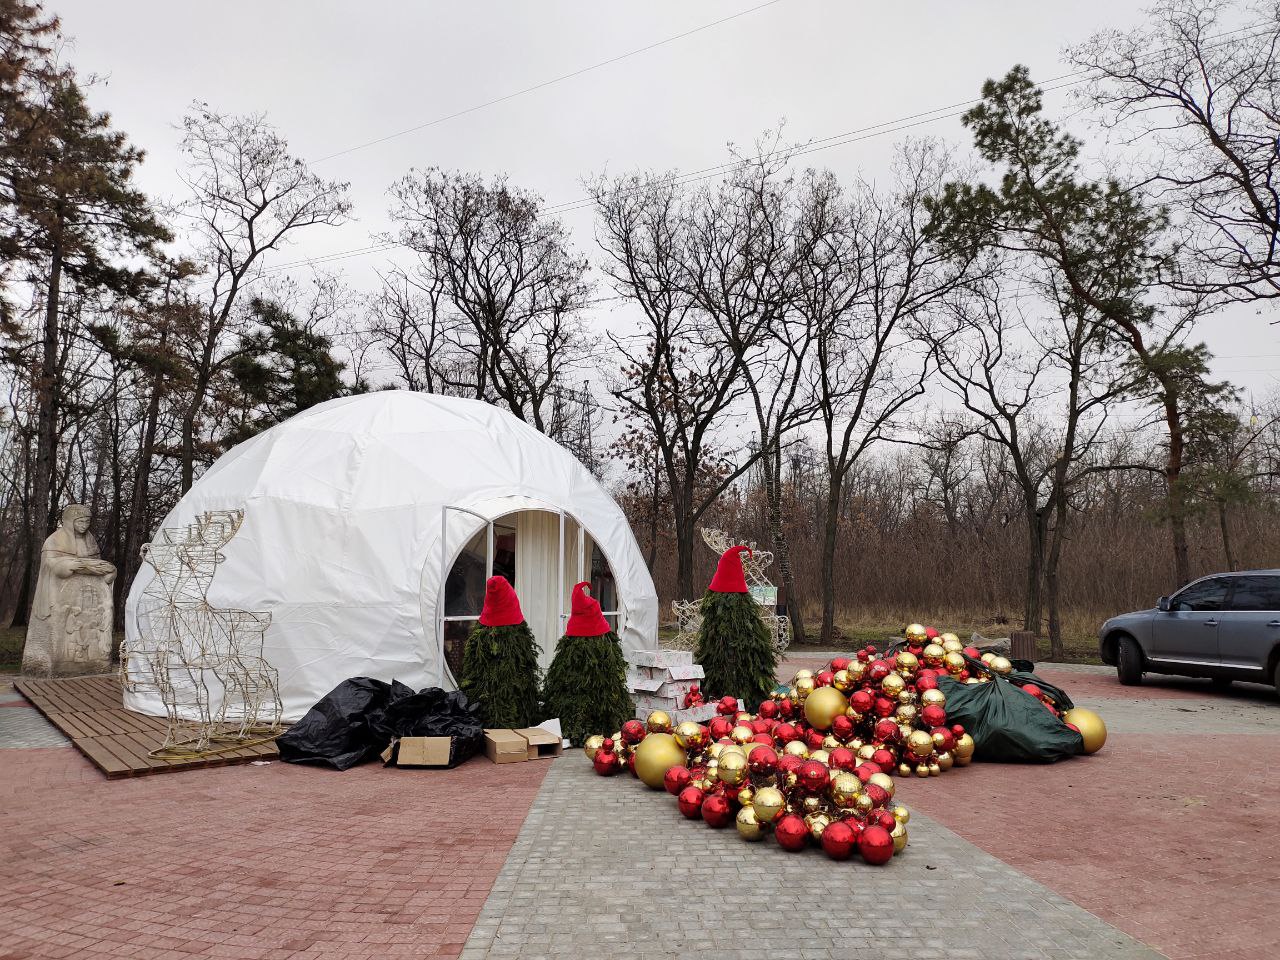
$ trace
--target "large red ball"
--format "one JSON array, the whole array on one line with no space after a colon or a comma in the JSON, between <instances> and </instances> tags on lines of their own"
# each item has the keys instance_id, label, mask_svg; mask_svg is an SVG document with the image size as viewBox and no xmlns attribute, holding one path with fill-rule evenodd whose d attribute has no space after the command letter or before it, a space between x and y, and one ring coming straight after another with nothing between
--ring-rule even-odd
<instances>
[{"instance_id":1,"label":"large red ball","mask_svg":"<svg viewBox=\"0 0 1280 960\"><path fill-rule=\"evenodd\" d=\"M845 747L838 747L830 751L828 761L830 767L834 770L851 771L856 767L857 759L853 751Z\"/></svg>"},{"instance_id":2,"label":"large red ball","mask_svg":"<svg viewBox=\"0 0 1280 960\"><path fill-rule=\"evenodd\" d=\"M779 703L780 716L789 718L794 715L795 710L793 702L788 698L783 698Z\"/></svg>"},{"instance_id":3,"label":"large red ball","mask_svg":"<svg viewBox=\"0 0 1280 960\"><path fill-rule=\"evenodd\" d=\"M779 706L774 700L765 701L760 704L758 712L760 716L765 719L773 719L777 717L779 713Z\"/></svg>"},{"instance_id":4,"label":"large red ball","mask_svg":"<svg viewBox=\"0 0 1280 960\"><path fill-rule=\"evenodd\" d=\"M827 855L836 860L846 860L852 854L856 841L853 829L843 821L836 821L827 825L821 835L821 844Z\"/></svg>"},{"instance_id":5,"label":"large red ball","mask_svg":"<svg viewBox=\"0 0 1280 960\"><path fill-rule=\"evenodd\" d=\"M670 794L678 796L683 789L688 786L691 778L691 771L683 765L677 765L669 768L664 776L664 787Z\"/></svg>"},{"instance_id":6,"label":"large red ball","mask_svg":"<svg viewBox=\"0 0 1280 960\"><path fill-rule=\"evenodd\" d=\"M778 769L779 757L775 750L769 745L763 745L752 750L748 758L748 767L753 775L764 776L770 775Z\"/></svg>"},{"instance_id":7,"label":"large red ball","mask_svg":"<svg viewBox=\"0 0 1280 960\"><path fill-rule=\"evenodd\" d=\"M707 795L701 788L694 786L688 786L678 795L678 806L680 811L686 818L695 819L701 816L701 809Z\"/></svg>"},{"instance_id":8,"label":"large red ball","mask_svg":"<svg viewBox=\"0 0 1280 960\"><path fill-rule=\"evenodd\" d=\"M757 733L752 738L751 742L756 742L768 746L772 746L774 742L774 739L771 733Z\"/></svg>"},{"instance_id":9,"label":"large red ball","mask_svg":"<svg viewBox=\"0 0 1280 960\"><path fill-rule=\"evenodd\" d=\"M733 721L723 716L717 716L710 720L708 726L709 732L712 740L717 741L724 737L728 737L734 726Z\"/></svg>"},{"instance_id":10,"label":"large red ball","mask_svg":"<svg viewBox=\"0 0 1280 960\"><path fill-rule=\"evenodd\" d=\"M644 723L636 718L625 722L621 728L622 739L629 744L636 744L643 740L646 735L646 728Z\"/></svg>"},{"instance_id":11,"label":"large red ball","mask_svg":"<svg viewBox=\"0 0 1280 960\"><path fill-rule=\"evenodd\" d=\"M764 733L770 730L770 721L763 718L758 718L751 721L747 724L756 734Z\"/></svg>"},{"instance_id":12,"label":"large red ball","mask_svg":"<svg viewBox=\"0 0 1280 960\"><path fill-rule=\"evenodd\" d=\"M850 707L857 713L864 714L871 710L874 702L872 694L864 689L855 691L850 695L849 700Z\"/></svg>"},{"instance_id":13,"label":"large red ball","mask_svg":"<svg viewBox=\"0 0 1280 960\"><path fill-rule=\"evenodd\" d=\"M797 771L797 777L801 787L811 793L815 794L822 793L830 783L830 772L827 766L819 761L809 760L803 762Z\"/></svg>"},{"instance_id":14,"label":"large red ball","mask_svg":"<svg viewBox=\"0 0 1280 960\"><path fill-rule=\"evenodd\" d=\"M980 659L981 653L976 647L970 646L962 648L965 655L973 659Z\"/></svg>"},{"instance_id":15,"label":"large red ball","mask_svg":"<svg viewBox=\"0 0 1280 960\"><path fill-rule=\"evenodd\" d=\"M858 842L859 853L868 864L879 865L886 863L892 858L894 850L893 841L889 831L878 825L872 825L864 828Z\"/></svg>"},{"instance_id":16,"label":"large red ball","mask_svg":"<svg viewBox=\"0 0 1280 960\"><path fill-rule=\"evenodd\" d=\"M864 785L868 783L872 775L883 772L881 768L875 762L867 761L856 766L854 773Z\"/></svg>"},{"instance_id":17,"label":"large red ball","mask_svg":"<svg viewBox=\"0 0 1280 960\"><path fill-rule=\"evenodd\" d=\"M788 814L778 820L774 830L778 843L783 849L793 852L803 850L808 840L809 831L803 819L796 814ZM892 840L889 845L892 849Z\"/></svg>"},{"instance_id":18,"label":"large red ball","mask_svg":"<svg viewBox=\"0 0 1280 960\"><path fill-rule=\"evenodd\" d=\"M874 822L890 832L896 827L897 823L896 819L891 811L883 810L876 815L875 820L870 822Z\"/></svg>"},{"instance_id":19,"label":"large red ball","mask_svg":"<svg viewBox=\"0 0 1280 960\"><path fill-rule=\"evenodd\" d=\"M935 671L928 669L919 671L916 681L916 686L917 690L922 692L928 689L936 689L938 686L937 676Z\"/></svg>"},{"instance_id":20,"label":"large red ball","mask_svg":"<svg viewBox=\"0 0 1280 960\"><path fill-rule=\"evenodd\" d=\"M845 715L838 715L832 720L831 729L831 735L841 741L847 741L854 734L854 724L852 719Z\"/></svg>"},{"instance_id":21,"label":"large red ball","mask_svg":"<svg viewBox=\"0 0 1280 960\"><path fill-rule=\"evenodd\" d=\"M951 731L954 736L958 738L964 735L965 729L963 725L959 724L952 724Z\"/></svg>"},{"instance_id":22,"label":"large red ball","mask_svg":"<svg viewBox=\"0 0 1280 960\"><path fill-rule=\"evenodd\" d=\"M936 628L932 627L927 627L925 631L926 638L931 639L929 640L935 639L939 636L939 632Z\"/></svg>"},{"instance_id":23,"label":"large red ball","mask_svg":"<svg viewBox=\"0 0 1280 960\"><path fill-rule=\"evenodd\" d=\"M592 761L594 770L598 775L605 776L611 776L618 771L615 753L599 750Z\"/></svg>"},{"instance_id":24,"label":"large red ball","mask_svg":"<svg viewBox=\"0 0 1280 960\"><path fill-rule=\"evenodd\" d=\"M714 828L721 828L727 825L733 818L733 812L729 800L724 795L713 795L705 798L701 807L701 816L708 825Z\"/></svg>"},{"instance_id":25,"label":"large red ball","mask_svg":"<svg viewBox=\"0 0 1280 960\"><path fill-rule=\"evenodd\" d=\"M920 716L923 722L930 727L938 727L943 725L946 720L946 712L943 706L936 704L930 704L923 707L920 713Z\"/></svg>"}]
</instances>

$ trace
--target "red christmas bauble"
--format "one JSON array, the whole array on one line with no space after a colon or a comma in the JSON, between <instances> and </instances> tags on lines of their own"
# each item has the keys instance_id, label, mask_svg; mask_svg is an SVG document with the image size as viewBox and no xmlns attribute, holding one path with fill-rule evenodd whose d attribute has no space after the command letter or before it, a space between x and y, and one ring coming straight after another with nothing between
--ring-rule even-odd
<instances>
[{"instance_id":1,"label":"red christmas bauble","mask_svg":"<svg viewBox=\"0 0 1280 960\"><path fill-rule=\"evenodd\" d=\"M875 783L867 783L864 788L866 795L870 797L874 807L883 807L890 800L888 792L882 787Z\"/></svg>"},{"instance_id":2,"label":"red christmas bauble","mask_svg":"<svg viewBox=\"0 0 1280 960\"><path fill-rule=\"evenodd\" d=\"M730 695L726 695L718 701L717 708L717 713L722 716L733 717L736 715L739 709L737 699Z\"/></svg>"},{"instance_id":3,"label":"red christmas bauble","mask_svg":"<svg viewBox=\"0 0 1280 960\"><path fill-rule=\"evenodd\" d=\"M752 750L748 758L748 766L752 775L761 776L767 776L773 774L778 768L780 758L771 745L763 745Z\"/></svg>"},{"instance_id":4,"label":"red christmas bauble","mask_svg":"<svg viewBox=\"0 0 1280 960\"><path fill-rule=\"evenodd\" d=\"M854 692L850 695L849 700L850 707L857 713L862 714L869 712L872 708L874 703L874 699L871 693L865 689L861 689Z\"/></svg>"},{"instance_id":5,"label":"red christmas bauble","mask_svg":"<svg viewBox=\"0 0 1280 960\"><path fill-rule=\"evenodd\" d=\"M770 722L762 718L757 718L746 724L755 734L766 733L770 728Z\"/></svg>"},{"instance_id":6,"label":"red christmas bauble","mask_svg":"<svg viewBox=\"0 0 1280 960\"><path fill-rule=\"evenodd\" d=\"M962 648L965 655L973 659L980 659L980 652L976 647L970 646Z\"/></svg>"},{"instance_id":7,"label":"red christmas bauble","mask_svg":"<svg viewBox=\"0 0 1280 960\"><path fill-rule=\"evenodd\" d=\"M1039 686L1033 683L1029 683L1020 688L1025 692L1035 697L1040 698L1043 692Z\"/></svg>"},{"instance_id":8,"label":"red christmas bauble","mask_svg":"<svg viewBox=\"0 0 1280 960\"><path fill-rule=\"evenodd\" d=\"M850 828L853 834L853 841L856 848L857 844L862 832L865 827L865 823L858 819L854 816L850 816L841 821Z\"/></svg>"},{"instance_id":9,"label":"red christmas bauble","mask_svg":"<svg viewBox=\"0 0 1280 960\"><path fill-rule=\"evenodd\" d=\"M873 732L876 740L886 743L891 743L896 742L901 739L901 732L899 724L896 720L885 718L877 722Z\"/></svg>"},{"instance_id":10,"label":"red christmas bauble","mask_svg":"<svg viewBox=\"0 0 1280 960\"><path fill-rule=\"evenodd\" d=\"M814 794L822 793L830 783L830 772L827 766L819 761L811 760L805 760L796 772L800 786L807 791Z\"/></svg>"},{"instance_id":11,"label":"red christmas bauble","mask_svg":"<svg viewBox=\"0 0 1280 960\"><path fill-rule=\"evenodd\" d=\"M601 750L608 752L613 752L616 745L612 738L605 738L601 745Z\"/></svg>"},{"instance_id":12,"label":"red christmas bauble","mask_svg":"<svg viewBox=\"0 0 1280 960\"><path fill-rule=\"evenodd\" d=\"M846 741L852 737L854 730L854 725L853 721L850 717L843 715L838 715L832 720L831 733L837 740Z\"/></svg>"},{"instance_id":13,"label":"red christmas bauble","mask_svg":"<svg viewBox=\"0 0 1280 960\"><path fill-rule=\"evenodd\" d=\"M890 665L887 661L881 660L875 660L869 664L864 674L868 679L877 684L887 676L891 671Z\"/></svg>"},{"instance_id":14,"label":"red christmas bauble","mask_svg":"<svg viewBox=\"0 0 1280 960\"><path fill-rule=\"evenodd\" d=\"M829 670L825 670L818 673L815 677L815 683L817 687L830 686L834 678L833 672Z\"/></svg>"},{"instance_id":15,"label":"red christmas bauble","mask_svg":"<svg viewBox=\"0 0 1280 960\"><path fill-rule=\"evenodd\" d=\"M857 762L857 758L853 751L845 747L837 747L829 752L828 765L834 770L851 771L855 769Z\"/></svg>"},{"instance_id":16,"label":"red christmas bauble","mask_svg":"<svg viewBox=\"0 0 1280 960\"><path fill-rule=\"evenodd\" d=\"M869 819L869 822L874 822L883 828L891 832L897 826L897 821L892 812L885 810L881 810L875 817L874 821Z\"/></svg>"},{"instance_id":17,"label":"red christmas bauble","mask_svg":"<svg viewBox=\"0 0 1280 960\"><path fill-rule=\"evenodd\" d=\"M782 774L797 772L800 766L805 762L804 759L793 754L788 754L784 753L778 757L777 766L778 772Z\"/></svg>"},{"instance_id":18,"label":"red christmas bauble","mask_svg":"<svg viewBox=\"0 0 1280 960\"><path fill-rule=\"evenodd\" d=\"M799 738L800 734L796 727L789 723L781 723L774 729L773 734L776 740L784 744L790 742Z\"/></svg>"},{"instance_id":19,"label":"red christmas bauble","mask_svg":"<svg viewBox=\"0 0 1280 960\"><path fill-rule=\"evenodd\" d=\"M782 717L789 718L793 716L794 712L794 705L789 698L783 698L782 700L778 701L779 705L780 714Z\"/></svg>"},{"instance_id":20,"label":"red christmas bauble","mask_svg":"<svg viewBox=\"0 0 1280 960\"><path fill-rule=\"evenodd\" d=\"M611 776L618 771L616 755L612 751L607 752L601 749L596 754L592 761L593 767L596 773L601 776Z\"/></svg>"},{"instance_id":21,"label":"red christmas bauble","mask_svg":"<svg viewBox=\"0 0 1280 960\"><path fill-rule=\"evenodd\" d=\"M930 704L923 707L920 713L921 720L930 727L938 727L943 725L946 720L946 712L943 706L936 704Z\"/></svg>"},{"instance_id":22,"label":"red christmas bauble","mask_svg":"<svg viewBox=\"0 0 1280 960\"><path fill-rule=\"evenodd\" d=\"M897 763L897 755L891 750L884 748L880 748L873 752L871 759L882 771L889 772Z\"/></svg>"},{"instance_id":23,"label":"red christmas bauble","mask_svg":"<svg viewBox=\"0 0 1280 960\"><path fill-rule=\"evenodd\" d=\"M864 785L868 783L872 775L878 773L882 772L881 768L875 763L868 761L860 764L854 769L854 773Z\"/></svg>"},{"instance_id":24,"label":"red christmas bauble","mask_svg":"<svg viewBox=\"0 0 1280 960\"><path fill-rule=\"evenodd\" d=\"M844 821L836 821L827 825L821 835L821 844L827 855L836 860L844 860L850 857L855 846L856 840L853 829Z\"/></svg>"},{"instance_id":25,"label":"red christmas bauble","mask_svg":"<svg viewBox=\"0 0 1280 960\"><path fill-rule=\"evenodd\" d=\"M893 840L889 831L878 825L872 825L864 828L858 841L859 853L868 864L879 865L886 863L892 858L894 850Z\"/></svg>"},{"instance_id":26,"label":"red christmas bauble","mask_svg":"<svg viewBox=\"0 0 1280 960\"><path fill-rule=\"evenodd\" d=\"M768 746L772 746L774 742L774 739L771 733L756 733L750 742L756 742Z\"/></svg>"},{"instance_id":27,"label":"red christmas bauble","mask_svg":"<svg viewBox=\"0 0 1280 960\"><path fill-rule=\"evenodd\" d=\"M678 796L683 789L688 785L691 779L691 771L683 765L677 765L669 768L664 775L664 787L670 794Z\"/></svg>"},{"instance_id":28,"label":"red christmas bauble","mask_svg":"<svg viewBox=\"0 0 1280 960\"><path fill-rule=\"evenodd\" d=\"M896 702L885 697L877 697L874 707L874 711L876 715L882 718L888 718L896 711Z\"/></svg>"},{"instance_id":29,"label":"red christmas bauble","mask_svg":"<svg viewBox=\"0 0 1280 960\"><path fill-rule=\"evenodd\" d=\"M627 757L627 768L633 777L637 777L635 766L635 754L633 750Z\"/></svg>"},{"instance_id":30,"label":"red christmas bauble","mask_svg":"<svg viewBox=\"0 0 1280 960\"><path fill-rule=\"evenodd\" d=\"M647 732L645 724L636 718L625 722L621 728L622 739L627 743L633 745L638 743L645 738Z\"/></svg>"},{"instance_id":31,"label":"red christmas bauble","mask_svg":"<svg viewBox=\"0 0 1280 960\"><path fill-rule=\"evenodd\" d=\"M694 786L686 786L678 796L678 806L680 811L686 818L695 819L700 817L702 806L706 798L706 794L701 788Z\"/></svg>"},{"instance_id":32,"label":"red christmas bauble","mask_svg":"<svg viewBox=\"0 0 1280 960\"><path fill-rule=\"evenodd\" d=\"M778 843L783 849L793 852L803 850L807 843L809 831L804 821L800 816L789 813L776 822L775 833ZM892 843L890 839L890 848L892 851Z\"/></svg>"},{"instance_id":33,"label":"red christmas bauble","mask_svg":"<svg viewBox=\"0 0 1280 960\"><path fill-rule=\"evenodd\" d=\"M956 748L956 738L949 729L943 726L934 726L931 730L931 736L935 738L935 749L939 752L948 752ZM941 740L937 740L940 736Z\"/></svg>"},{"instance_id":34,"label":"red christmas bauble","mask_svg":"<svg viewBox=\"0 0 1280 960\"><path fill-rule=\"evenodd\" d=\"M955 724L950 728L953 735L958 738L964 735L965 729L963 725L959 724Z\"/></svg>"},{"instance_id":35,"label":"red christmas bauble","mask_svg":"<svg viewBox=\"0 0 1280 960\"><path fill-rule=\"evenodd\" d=\"M807 745L811 751L821 749L826 739L826 734L822 731L810 729L805 734L805 740Z\"/></svg>"},{"instance_id":36,"label":"red christmas bauble","mask_svg":"<svg viewBox=\"0 0 1280 960\"><path fill-rule=\"evenodd\" d=\"M849 658L843 657L833 658L830 664L830 667L833 672L838 672L842 670L847 670L851 662Z\"/></svg>"},{"instance_id":37,"label":"red christmas bauble","mask_svg":"<svg viewBox=\"0 0 1280 960\"><path fill-rule=\"evenodd\" d=\"M722 716L718 716L711 719L708 724L708 729L712 740L717 741L723 738L728 737L734 726L733 721L726 717Z\"/></svg>"},{"instance_id":38,"label":"red christmas bauble","mask_svg":"<svg viewBox=\"0 0 1280 960\"><path fill-rule=\"evenodd\" d=\"M927 627L925 631L925 637L931 640L936 639L939 635L939 631L935 628L931 627Z\"/></svg>"},{"instance_id":39,"label":"red christmas bauble","mask_svg":"<svg viewBox=\"0 0 1280 960\"><path fill-rule=\"evenodd\" d=\"M777 717L779 713L779 706L777 702L770 700L761 703L758 710L760 717L767 719L773 719Z\"/></svg>"},{"instance_id":40,"label":"red christmas bauble","mask_svg":"<svg viewBox=\"0 0 1280 960\"><path fill-rule=\"evenodd\" d=\"M705 798L701 807L701 816L708 825L714 828L721 828L727 825L735 817L729 799L722 795L713 795Z\"/></svg>"}]
</instances>

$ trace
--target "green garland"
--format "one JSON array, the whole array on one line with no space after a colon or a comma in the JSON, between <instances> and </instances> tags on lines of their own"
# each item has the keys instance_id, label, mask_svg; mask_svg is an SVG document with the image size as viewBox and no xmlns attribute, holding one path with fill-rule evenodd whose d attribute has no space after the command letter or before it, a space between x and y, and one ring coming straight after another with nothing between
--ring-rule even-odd
<instances>
[{"instance_id":1,"label":"green garland","mask_svg":"<svg viewBox=\"0 0 1280 960\"><path fill-rule=\"evenodd\" d=\"M559 718L563 734L576 746L593 734L607 735L635 716L635 706L626 686L626 667L617 635L612 632L592 637L562 637L558 642L554 659L547 673L543 697L548 718Z\"/></svg>"},{"instance_id":2,"label":"green garland","mask_svg":"<svg viewBox=\"0 0 1280 960\"><path fill-rule=\"evenodd\" d=\"M702 622L697 639L695 658L704 668L703 692L710 698L731 695L742 700L746 709L751 711L768 696L776 684L777 655L768 630L759 615L760 607L749 593L723 593L707 591L701 603Z\"/></svg>"},{"instance_id":3,"label":"green garland","mask_svg":"<svg viewBox=\"0 0 1280 960\"><path fill-rule=\"evenodd\" d=\"M472 630L466 642L460 688L472 702L477 703L480 717L485 728L526 728L540 722L541 712L538 696L540 673L538 662L539 647L526 622L520 624L490 627L478 624Z\"/></svg>"}]
</instances>

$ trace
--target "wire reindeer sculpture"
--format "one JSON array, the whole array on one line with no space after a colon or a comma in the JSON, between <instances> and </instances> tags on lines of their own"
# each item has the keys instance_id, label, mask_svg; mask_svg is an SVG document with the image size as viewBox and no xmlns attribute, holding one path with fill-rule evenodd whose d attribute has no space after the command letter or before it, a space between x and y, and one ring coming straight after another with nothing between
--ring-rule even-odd
<instances>
[{"instance_id":1,"label":"wire reindeer sculpture","mask_svg":"<svg viewBox=\"0 0 1280 960\"><path fill-rule=\"evenodd\" d=\"M741 554L744 576L748 587L761 605L760 615L774 640L774 646L780 654L790 646L792 635L790 618L776 615L773 605L763 598L772 592L774 586L764 572L772 563L774 558L771 551L759 550L754 542L749 542L750 554ZM678 649L693 649L702 620L700 608L701 600L672 600L672 609L677 621L677 632L670 642L671 646ZM705 527L700 529L704 542L717 556L734 546L742 544L723 530Z\"/></svg>"},{"instance_id":2,"label":"wire reindeer sculpture","mask_svg":"<svg viewBox=\"0 0 1280 960\"><path fill-rule=\"evenodd\" d=\"M245 517L242 509L203 512L187 527L162 528L156 538L142 549L143 558L156 571L138 602L138 638L121 648L121 680L128 690L157 692L165 707L168 720L166 740L154 755L215 752L276 735L281 729L282 704L278 688L278 672L263 656L264 635L272 619L269 613L212 607L207 598L217 566L226 558L219 552L236 535ZM212 690L220 694L215 711Z\"/></svg>"}]
</instances>

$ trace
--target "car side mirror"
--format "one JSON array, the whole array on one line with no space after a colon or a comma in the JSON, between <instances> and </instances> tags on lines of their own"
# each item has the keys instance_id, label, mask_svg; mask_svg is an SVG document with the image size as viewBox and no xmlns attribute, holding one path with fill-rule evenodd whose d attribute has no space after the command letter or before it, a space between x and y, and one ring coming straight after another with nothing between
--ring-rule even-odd
<instances>
[{"instance_id":1,"label":"car side mirror","mask_svg":"<svg viewBox=\"0 0 1280 960\"><path fill-rule=\"evenodd\" d=\"M1157 609L1165 612L1169 611L1171 607L1169 597L1165 596L1161 596L1157 601Z\"/></svg>"}]
</instances>

